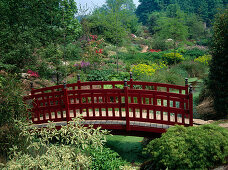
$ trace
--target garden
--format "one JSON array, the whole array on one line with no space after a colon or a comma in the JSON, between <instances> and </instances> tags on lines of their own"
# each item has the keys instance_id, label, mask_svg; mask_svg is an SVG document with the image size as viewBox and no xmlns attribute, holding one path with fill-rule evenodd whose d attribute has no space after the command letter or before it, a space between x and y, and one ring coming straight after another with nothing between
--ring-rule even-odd
<instances>
[{"instance_id":1,"label":"garden","mask_svg":"<svg viewBox=\"0 0 228 170\"><path fill-rule=\"evenodd\" d=\"M7 169L146 169L211 169L220 166L227 167L228 159L228 127L219 125L228 123L228 93L227 34L228 13L225 1L214 0L209 2L205 0L197 1L193 4L187 1L183 2L178 0L174 3L169 1L140 0L140 5L136 8L132 0L107 0L103 6L95 8L91 14L85 14L86 9L82 9L74 0L65 0L36 2L32 0L7 2L3 0L0 4L3 8L0 12L0 133L0 169ZM36 89L65 83L69 84L77 82L77 76L80 75L80 81L121 81L130 79L130 71L133 76L133 80L140 81L164 83L178 85L185 85L185 78L188 78L189 84L193 86L193 115L195 119L202 119L213 123L191 127L173 126L159 138L151 138L111 135L109 131L83 126L81 116L77 117L59 130L56 129L54 123L50 122L48 128L36 129L27 120L29 106L23 102L23 96L28 95L32 87ZM205 10L200 12L200 8Z\"/></svg>"}]
</instances>

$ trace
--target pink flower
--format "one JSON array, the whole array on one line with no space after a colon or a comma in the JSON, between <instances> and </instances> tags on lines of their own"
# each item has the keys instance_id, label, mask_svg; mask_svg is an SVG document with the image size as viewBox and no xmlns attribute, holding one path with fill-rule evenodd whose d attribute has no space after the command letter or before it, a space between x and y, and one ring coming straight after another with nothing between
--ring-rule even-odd
<instances>
[{"instance_id":1,"label":"pink flower","mask_svg":"<svg viewBox=\"0 0 228 170\"><path fill-rule=\"evenodd\" d=\"M31 77L39 77L39 74L38 73L33 71L29 69L27 72Z\"/></svg>"}]
</instances>

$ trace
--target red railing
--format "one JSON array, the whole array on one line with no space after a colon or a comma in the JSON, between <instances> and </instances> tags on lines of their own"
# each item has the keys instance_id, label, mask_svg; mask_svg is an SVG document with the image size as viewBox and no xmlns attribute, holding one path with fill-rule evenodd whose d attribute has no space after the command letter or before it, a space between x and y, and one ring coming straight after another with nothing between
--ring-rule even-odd
<instances>
[{"instance_id":1,"label":"red railing","mask_svg":"<svg viewBox=\"0 0 228 170\"><path fill-rule=\"evenodd\" d=\"M132 76L129 81L106 81L86 82L82 82L78 79L77 83L54 86L40 89L31 89L31 95L24 97L26 102L32 104L31 113L31 118L34 124L41 124L46 123L49 121L59 122L64 121L69 121L77 115L81 114L87 124L92 123L98 126L109 129L125 129L128 131L133 130L146 131L165 132L167 127L177 124L187 126L193 126L193 115L192 92L188 90L187 78L185 86L148 82L133 81ZM96 124L94 121L101 121Z\"/></svg>"}]
</instances>

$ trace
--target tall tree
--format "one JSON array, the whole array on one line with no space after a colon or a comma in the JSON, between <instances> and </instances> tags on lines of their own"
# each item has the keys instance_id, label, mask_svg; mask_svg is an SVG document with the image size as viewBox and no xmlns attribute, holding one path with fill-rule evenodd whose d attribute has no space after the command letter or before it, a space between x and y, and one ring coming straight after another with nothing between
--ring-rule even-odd
<instances>
[{"instance_id":1,"label":"tall tree","mask_svg":"<svg viewBox=\"0 0 228 170\"><path fill-rule=\"evenodd\" d=\"M214 30L212 48L211 46L212 54L212 61L210 66L209 79L209 87L212 93L212 96L214 100L214 107L217 113L216 116L217 119L224 118L228 117L228 64L228 54L227 50L228 44L228 9L226 9L224 13L217 16L213 28Z\"/></svg>"},{"instance_id":2,"label":"tall tree","mask_svg":"<svg viewBox=\"0 0 228 170\"><path fill-rule=\"evenodd\" d=\"M59 0L55 1L45 0L41 1L27 0L0 0L0 52L0 62L7 64L15 65L15 68L22 68L31 64L35 62L34 49L52 42L56 42L61 43L63 40L63 33L74 39L79 35L80 30L80 26L76 18L75 19L75 14L77 11L76 3L72 0Z\"/></svg>"}]
</instances>

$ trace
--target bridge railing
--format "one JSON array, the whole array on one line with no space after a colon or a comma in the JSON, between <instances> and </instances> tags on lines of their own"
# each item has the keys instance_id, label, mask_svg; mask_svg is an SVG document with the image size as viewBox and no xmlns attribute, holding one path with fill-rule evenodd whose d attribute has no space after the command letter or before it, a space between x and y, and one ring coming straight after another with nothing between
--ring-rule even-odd
<instances>
[{"instance_id":1,"label":"bridge railing","mask_svg":"<svg viewBox=\"0 0 228 170\"><path fill-rule=\"evenodd\" d=\"M147 82L133 81L132 76L131 76L129 81L108 81L86 82L81 82L79 76L77 83L60 85L39 89L32 89L31 94L23 99L32 105L31 112L31 118L34 124L39 124L46 123L49 121L59 122L60 121L69 121L78 114L82 114L85 120L106 120L125 121L125 128L130 131L134 126L134 122L150 123L166 125L173 125L178 124L186 126L193 126L193 116L192 95L191 88L189 89L187 78L184 86Z\"/></svg>"}]
</instances>

